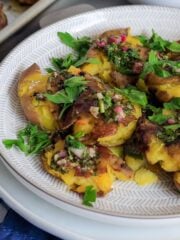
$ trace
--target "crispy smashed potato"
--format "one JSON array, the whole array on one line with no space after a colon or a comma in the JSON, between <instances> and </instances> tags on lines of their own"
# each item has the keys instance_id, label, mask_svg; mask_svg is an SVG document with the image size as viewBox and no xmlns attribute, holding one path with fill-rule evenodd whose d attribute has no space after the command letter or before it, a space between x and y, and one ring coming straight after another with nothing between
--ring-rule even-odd
<instances>
[{"instance_id":1,"label":"crispy smashed potato","mask_svg":"<svg viewBox=\"0 0 180 240\"><path fill-rule=\"evenodd\" d=\"M135 117L129 122L127 126L121 123L119 125L116 133L108 136L98 138L98 140L99 144L105 146L115 146L120 145L127 141L132 135L136 127L137 120L141 117L141 109L139 106L135 105L134 104L134 109L131 114L133 115L130 115Z\"/></svg>"},{"instance_id":2,"label":"crispy smashed potato","mask_svg":"<svg viewBox=\"0 0 180 240\"><path fill-rule=\"evenodd\" d=\"M122 181L132 180L133 172L129 168L125 166L123 160L115 155L111 151L106 148L102 147L99 150L99 156L97 156L97 162L96 169L94 173L89 173L91 172L81 170L79 167L74 165L73 162L67 164L67 171L65 170L63 172L58 169L62 166L57 160L57 163L54 161L58 153L64 151L65 143L63 140L58 140L52 149L47 149L41 156L42 162L45 170L52 175L64 181L69 187L72 190L79 193L84 193L87 186L92 185L101 196L107 193L111 190L113 182L117 179L124 180Z\"/></svg>"},{"instance_id":3,"label":"crispy smashed potato","mask_svg":"<svg viewBox=\"0 0 180 240\"><path fill-rule=\"evenodd\" d=\"M154 93L158 100L162 102L167 102L176 97L180 97L180 76L174 76L165 78L159 77L152 73L148 75L145 81L147 88Z\"/></svg>"},{"instance_id":4,"label":"crispy smashed potato","mask_svg":"<svg viewBox=\"0 0 180 240\"><path fill-rule=\"evenodd\" d=\"M180 169L180 143L176 142L166 145L162 140L157 137L157 133L158 129L157 129L156 125L152 124L147 120L145 120L141 125L141 132L140 136L142 137L142 142L145 146L145 155L148 162L153 165L159 162L159 163L162 168L163 169L168 172L172 172L179 171Z\"/></svg>"},{"instance_id":5,"label":"crispy smashed potato","mask_svg":"<svg viewBox=\"0 0 180 240\"><path fill-rule=\"evenodd\" d=\"M58 111L58 106L49 101L43 99L45 98L41 95L47 91L48 81L48 75L42 75L42 74L38 65L34 64L31 66L22 73L18 83L18 94L22 108L26 117L29 121L38 125L44 129L46 129L52 131L56 130L58 127L57 117Z\"/></svg>"}]
</instances>

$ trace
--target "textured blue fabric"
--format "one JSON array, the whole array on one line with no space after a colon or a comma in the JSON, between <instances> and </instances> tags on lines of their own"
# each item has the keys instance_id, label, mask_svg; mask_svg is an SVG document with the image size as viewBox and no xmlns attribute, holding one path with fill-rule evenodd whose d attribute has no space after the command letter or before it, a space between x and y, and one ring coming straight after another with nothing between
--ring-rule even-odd
<instances>
[{"instance_id":1,"label":"textured blue fabric","mask_svg":"<svg viewBox=\"0 0 180 240\"><path fill-rule=\"evenodd\" d=\"M0 240L61 240L58 238L54 237L31 224L24 219L16 213L11 209L9 209L7 214L3 222L3 223L0 224ZM1 204L2 204L1 200L0 203Z\"/></svg>"}]
</instances>

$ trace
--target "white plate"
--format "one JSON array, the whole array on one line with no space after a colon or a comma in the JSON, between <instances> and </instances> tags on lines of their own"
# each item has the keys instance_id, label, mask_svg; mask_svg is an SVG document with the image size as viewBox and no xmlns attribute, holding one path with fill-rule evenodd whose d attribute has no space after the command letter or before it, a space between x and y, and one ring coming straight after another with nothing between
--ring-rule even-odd
<instances>
[{"instance_id":1,"label":"white plate","mask_svg":"<svg viewBox=\"0 0 180 240\"><path fill-rule=\"evenodd\" d=\"M36 189L36 193L43 197L47 197L60 206L68 202L69 206L74 206L78 207L77 213L83 214L84 209L88 209L81 204L81 199L77 194L70 192L64 184L43 171L41 164L38 158L26 157L20 152L15 149L10 150L6 150L2 144L1 140L7 138L14 138L18 129L24 126L26 122L21 110L17 96L16 87L18 77L22 70L36 61L43 69L49 65L49 58L53 56L59 56L66 53L70 50L60 43L56 35L57 31L67 31L77 36L88 35L93 36L107 29L131 26L134 34L146 33L150 34L152 28L156 30L162 36L169 39L180 39L180 10L160 7L136 6L126 6L124 7L118 7L99 10L79 15L56 23L38 32L27 39L11 52L2 64L0 71L0 82L1 86L0 95L0 107L1 111L0 120L0 150L6 162L20 177L26 185L31 186L33 191ZM138 187L135 183L117 182L115 183L113 191L105 197L97 200L93 208L87 212L87 216L90 215L96 218L103 214L108 220L108 215L113 216L118 216L142 218L161 218L176 217L180 216L180 199L171 182L167 178L155 185L144 187Z\"/></svg>"},{"instance_id":2,"label":"white plate","mask_svg":"<svg viewBox=\"0 0 180 240\"><path fill-rule=\"evenodd\" d=\"M111 240L109 239L117 240L121 239L126 240L144 240L144 236L146 236L146 240L169 240L169 235L171 240L179 240L180 236L180 230L179 226L180 222L169 224L169 221L165 220L147 220L146 225L143 225L143 221L137 220L139 221L134 220L134 226L125 227L121 226L117 226L110 224L104 224L71 214L50 204L44 200L38 197L31 192L26 189L23 185L16 180L2 164L0 170L0 197L12 208L22 216L35 225L48 232L59 237L63 238L65 240ZM165 221L164 224L161 222Z\"/></svg>"}]
</instances>

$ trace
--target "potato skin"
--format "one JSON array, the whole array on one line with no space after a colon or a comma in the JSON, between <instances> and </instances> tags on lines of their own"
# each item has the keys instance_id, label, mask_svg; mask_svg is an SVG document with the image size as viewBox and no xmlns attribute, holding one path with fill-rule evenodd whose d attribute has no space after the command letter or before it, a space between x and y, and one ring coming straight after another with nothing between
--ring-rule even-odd
<instances>
[{"instance_id":1,"label":"potato skin","mask_svg":"<svg viewBox=\"0 0 180 240\"><path fill-rule=\"evenodd\" d=\"M22 108L27 119L29 121L40 126L42 128L48 130L53 131L58 128L58 124L57 120L58 114L58 106L46 100L41 101L36 99L35 94L38 93L42 93L46 92L46 89L48 81L48 75L42 75L39 67L37 64L33 64L21 74L18 84L18 94Z\"/></svg>"},{"instance_id":2,"label":"potato skin","mask_svg":"<svg viewBox=\"0 0 180 240\"><path fill-rule=\"evenodd\" d=\"M153 73L150 73L145 80L146 85L148 89L149 90L153 92L159 101L163 102L167 102L176 97L180 97L180 76L174 76L166 78L159 77Z\"/></svg>"}]
</instances>

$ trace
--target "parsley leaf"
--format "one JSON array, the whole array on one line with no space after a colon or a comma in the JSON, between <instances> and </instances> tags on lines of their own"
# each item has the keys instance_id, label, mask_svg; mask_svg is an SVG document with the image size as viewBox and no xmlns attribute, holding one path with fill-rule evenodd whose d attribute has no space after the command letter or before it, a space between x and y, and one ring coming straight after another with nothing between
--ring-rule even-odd
<instances>
[{"instance_id":1,"label":"parsley leaf","mask_svg":"<svg viewBox=\"0 0 180 240\"><path fill-rule=\"evenodd\" d=\"M164 115L163 116L163 112L162 108L158 108L149 104L146 106L146 108L151 110L153 113L151 116L148 116L148 119L151 121L160 125L164 123L168 120L170 116Z\"/></svg>"},{"instance_id":2,"label":"parsley leaf","mask_svg":"<svg viewBox=\"0 0 180 240\"><path fill-rule=\"evenodd\" d=\"M3 145L4 143L5 147L9 149L13 147L14 146L18 147L19 149L27 155L32 154L37 154L44 150L47 146L51 144L51 142L49 138L48 133L44 131L39 129L37 125L31 124L29 123L25 128L19 131L17 135L17 139L9 139L3 140Z\"/></svg>"},{"instance_id":3,"label":"parsley leaf","mask_svg":"<svg viewBox=\"0 0 180 240\"><path fill-rule=\"evenodd\" d=\"M147 98L146 93L139 90L136 87L132 86L128 86L128 87L121 89L115 88L115 92L116 91L128 98L132 103L138 104L144 107L146 106L148 102Z\"/></svg>"},{"instance_id":4,"label":"parsley leaf","mask_svg":"<svg viewBox=\"0 0 180 240\"><path fill-rule=\"evenodd\" d=\"M90 38L85 36L80 38L74 38L70 33L64 32L66 33L60 32L58 32L58 37L60 38L61 42L68 46L69 47L75 50L79 55L80 56L84 56L89 48L91 43L91 39Z\"/></svg>"},{"instance_id":5,"label":"parsley leaf","mask_svg":"<svg viewBox=\"0 0 180 240\"><path fill-rule=\"evenodd\" d=\"M83 197L83 203L84 205L92 207L93 205L92 203L96 201L97 194L95 188L94 190L93 186L89 185L91 186L87 186Z\"/></svg>"},{"instance_id":6,"label":"parsley leaf","mask_svg":"<svg viewBox=\"0 0 180 240\"><path fill-rule=\"evenodd\" d=\"M164 108L174 110L180 110L180 97L176 97L178 98L173 98L170 102L164 103Z\"/></svg>"},{"instance_id":7,"label":"parsley leaf","mask_svg":"<svg viewBox=\"0 0 180 240\"><path fill-rule=\"evenodd\" d=\"M61 118L65 111L71 106L81 93L85 90L85 86L87 82L84 77L80 76L74 76L64 81L64 89L61 90L54 94L45 93L44 96L50 101L57 104L62 104L62 110L61 108L60 118Z\"/></svg>"},{"instance_id":8,"label":"parsley leaf","mask_svg":"<svg viewBox=\"0 0 180 240\"><path fill-rule=\"evenodd\" d=\"M156 33L154 32L156 31L152 30L152 35L149 39L147 36L143 35L141 35L138 37L140 41L144 46L149 48L155 50L162 52L167 50L167 49L173 52L180 52L180 44L174 41L172 42L168 41L164 39Z\"/></svg>"},{"instance_id":9,"label":"parsley leaf","mask_svg":"<svg viewBox=\"0 0 180 240\"><path fill-rule=\"evenodd\" d=\"M74 135L68 135L66 138L66 143L68 146L69 147L80 149L87 147L82 143L78 140L85 134L82 135L80 132L79 135L77 134L73 136Z\"/></svg>"},{"instance_id":10,"label":"parsley leaf","mask_svg":"<svg viewBox=\"0 0 180 240\"><path fill-rule=\"evenodd\" d=\"M89 58L86 56L81 57L78 61L77 59L77 63L76 61L74 65L76 67L78 67L86 63L96 64L100 64L101 63L99 59L97 58Z\"/></svg>"},{"instance_id":11,"label":"parsley leaf","mask_svg":"<svg viewBox=\"0 0 180 240\"><path fill-rule=\"evenodd\" d=\"M53 58L51 59L51 63L53 67L54 68L46 68L46 71L49 73L51 73L55 71L60 72L64 70L69 68L71 66L79 67L84 64L87 63L96 64L100 64L100 60L97 58L89 58L86 56L84 56L80 58L74 58L72 54L68 54L63 58Z\"/></svg>"},{"instance_id":12,"label":"parsley leaf","mask_svg":"<svg viewBox=\"0 0 180 240\"><path fill-rule=\"evenodd\" d=\"M161 59L158 59L157 51L151 50L149 53L148 61L144 64L144 67L142 73L140 74L140 78L144 79L145 78L147 74L151 73L151 72L156 74L157 76L162 77L169 77L173 75L173 74L177 74L178 71L177 71L180 67L180 63L178 62L165 59L159 60Z\"/></svg>"},{"instance_id":13,"label":"parsley leaf","mask_svg":"<svg viewBox=\"0 0 180 240\"><path fill-rule=\"evenodd\" d=\"M168 47L168 48L170 51L180 53L180 43L174 42L172 42Z\"/></svg>"}]
</instances>

